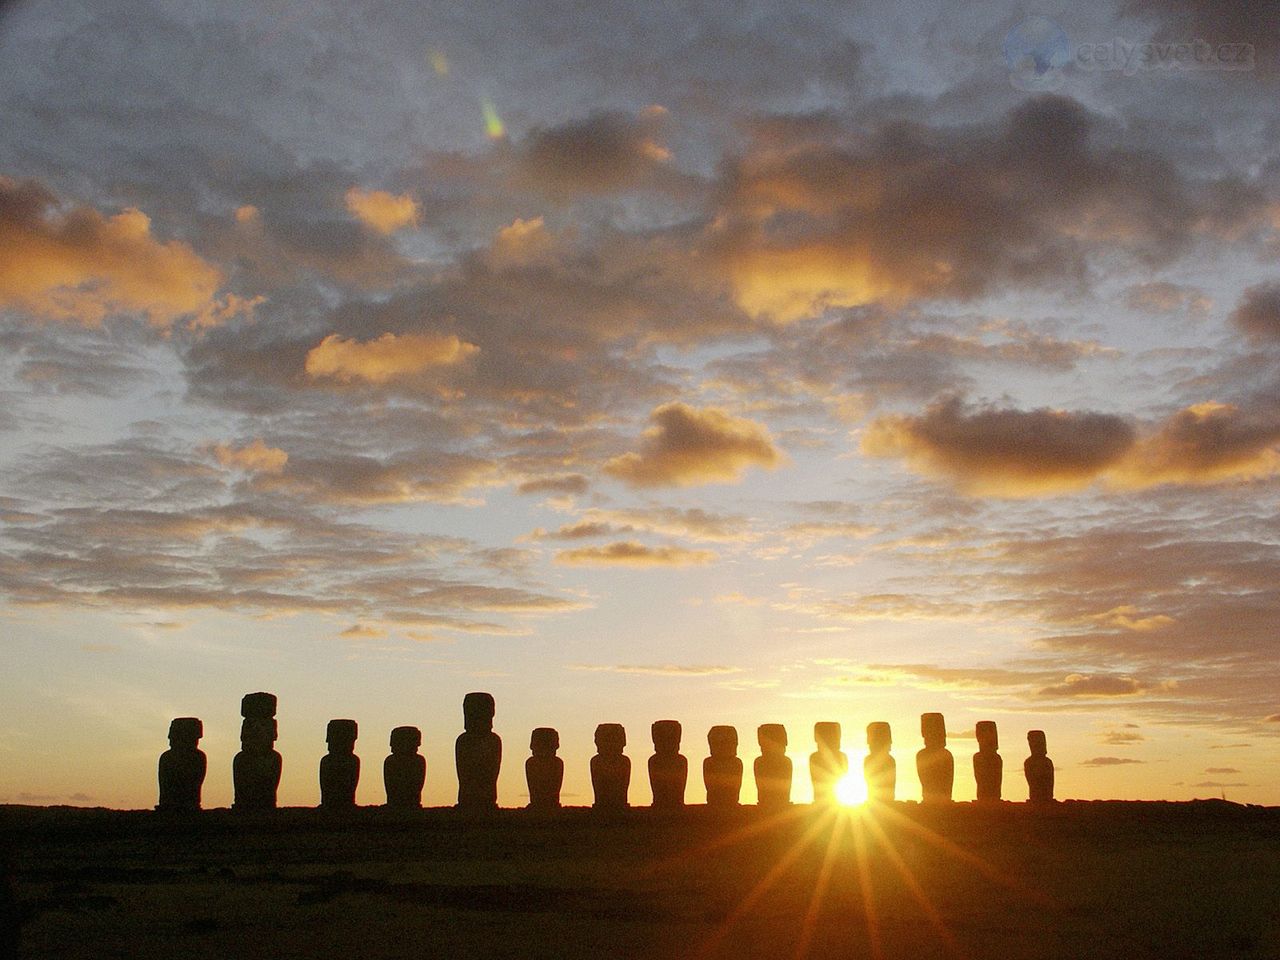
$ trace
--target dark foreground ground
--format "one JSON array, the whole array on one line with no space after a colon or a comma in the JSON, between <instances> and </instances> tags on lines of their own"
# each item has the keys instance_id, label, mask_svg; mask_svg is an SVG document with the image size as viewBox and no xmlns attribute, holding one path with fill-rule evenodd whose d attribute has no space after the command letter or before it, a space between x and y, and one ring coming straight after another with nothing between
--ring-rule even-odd
<instances>
[{"instance_id":1,"label":"dark foreground ground","mask_svg":"<svg viewBox=\"0 0 1280 960\"><path fill-rule=\"evenodd\" d=\"M637 809L618 821L601 820L586 810L567 810L554 822L538 821L523 811L504 811L488 822L468 822L447 809L398 820L375 808L338 821L311 810L284 810L260 821L214 810L187 821L144 812L0 807L0 826L12 847L13 877L25 918L20 957L324 958L794 958L1151 958L1280 957L1280 810L1215 803L1065 803L1045 810L1010 804L994 810L962 805L939 811L901 803L875 813L816 814L805 808L770 822L748 807L726 822L697 807L675 821Z\"/></svg>"}]
</instances>

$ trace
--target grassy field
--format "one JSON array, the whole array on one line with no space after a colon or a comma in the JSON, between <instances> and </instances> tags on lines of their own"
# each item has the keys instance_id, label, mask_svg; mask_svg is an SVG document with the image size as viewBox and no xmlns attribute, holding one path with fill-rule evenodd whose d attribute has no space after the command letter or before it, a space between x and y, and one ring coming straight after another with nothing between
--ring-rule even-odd
<instances>
[{"instance_id":1,"label":"grassy field","mask_svg":"<svg viewBox=\"0 0 1280 960\"><path fill-rule=\"evenodd\" d=\"M1149 958L1280 957L1280 811L1221 803L1066 803L1042 810L1011 803L992 810L966 804L937 810L904 803L872 811L821 813L803 807L772 820L747 807L725 820L697 806L675 820L639 808L615 820L572 808L550 822L511 810L477 823L444 809L401 818L373 808L336 821L313 810L290 809L257 819L211 810L189 821L136 812L0 807L24 920L21 957L319 958L800 958Z\"/></svg>"}]
</instances>

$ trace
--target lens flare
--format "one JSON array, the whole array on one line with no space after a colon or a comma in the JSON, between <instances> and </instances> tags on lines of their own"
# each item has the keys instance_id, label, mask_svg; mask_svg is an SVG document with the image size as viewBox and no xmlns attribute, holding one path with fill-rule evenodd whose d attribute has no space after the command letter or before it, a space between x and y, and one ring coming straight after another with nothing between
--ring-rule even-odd
<instances>
[{"instance_id":1,"label":"lens flare","mask_svg":"<svg viewBox=\"0 0 1280 960\"><path fill-rule=\"evenodd\" d=\"M850 772L836 783L835 790L836 799L843 806L856 806L864 803L867 799L866 785L862 777Z\"/></svg>"},{"instance_id":2,"label":"lens flare","mask_svg":"<svg viewBox=\"0 0 1280 960\"><path fill-rule=\"evenodd\" d=\"M505 136L505 128L503 122L498 114L494 105L490 100L484 99L481 103L485 124L486 134L492 139L500 139Z\"/></svg>"}]
</instances>

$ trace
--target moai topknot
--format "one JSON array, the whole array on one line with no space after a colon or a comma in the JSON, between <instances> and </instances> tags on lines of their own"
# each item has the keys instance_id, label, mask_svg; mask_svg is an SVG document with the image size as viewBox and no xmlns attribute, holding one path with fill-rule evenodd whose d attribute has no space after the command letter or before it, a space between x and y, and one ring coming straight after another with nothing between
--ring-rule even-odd
<instances>
[{"instance_id":1,"label":"moai topknot","mask_svg":"<svg viewBox=\"0 0 1280 960\"><path fill-rule=\"evenodd\" d=\"M458 807L478 810L491 810L497 808L497 781L500 769L502 747L500 737L491 730L496 707L493 697L489 693L473 692L464 696L463 709L465 730L455 741L455 757L458 781Z\"/></svg>"},{"instance_id":2,"label":"moai topknot","mask_svg":"<svg viewBox=\"0 0 1280 960\"><path fill-rule=\"evenodd\" d=\"M841 750L841 725L836 722L817 722L814 727L814 738L818 748L810 757L810 772L815 804L830 804L836 801L835 790L836 784L848 772L848 758Z\"/></svg>"},{"instance_id":3,"label":"moai topknot","mask_svg":"<svg viewBox=\"0 0 1280 960\"><path fill-rule=\"evenodd\" d=\"M921 732L926 746L916 754L917 770L922 792L922 800L927 803L951 803L954 779L954 758L946 746L946 732L944 716L940 713L926 713L921 715Z\"/></svg>"},{"instance_id":4,"label":"moai topknot","mask_svg":"<svg viewBox=\"0 0 1280 960\"><path fill-rule=\"evenodd\" d=\"M896 762L890 751L892 744L892 736L890 724L886 722L872 722L866 730L869 752L862 763L867 790L867 798L874 802L891 802L895 800L896 786Z\"/></svg>"},{"instance_id":5,"label":"moai topknot","mask_svg":"<svg viewBox=\"0 0 1280 960\"><path fill-rule=\"evenodd\" d=\"M391 752L384 760L383 772L387 806L395 808L421 808L421 797L425 781L426 759L418 752L422 739L420 729L410 726L399 726L391 731L389 743Z\"/></svg>"},{"instance_id":6,"label":"moai topknot","mask_svg":"<svg viewBox=\"0 0 1280 960\"><path fill-rule=\"evenodd\" d=\"M789 805L793 769L792 762L785 752L788 744L787 732L783 724L770 723L758 726L757 737L761 755L753 762L753 771L757 790L758 806L768 809L777 809Z\"/></svg>"},{"instance_id":7,"label":"moai topknot","mask_svg":"<svg viewBox=\"0 0 1280 960\"><path fill-rule=\"evenodd\" d=\"M998 752L998 731L995 721L978 721L975 732L979 750L973 755L973 767L977 790L976 797L979 802L994 802L1002 800L1002 784L1003 762Z\"/></svg>"},{"instance_id":8,"label":"moai topknot","mask_svg":"<svg viewBox=\"0 0 1280 960\"><path fill-rule=\"evenodd\" d=\"M233 760L234 809L247 810L275 809L282 766L281 755L273 748L277 737L277 725L275 717L277 702L275 695L268 693L253 693L243 696L241 708L242 718L241 739L242 749Z\"/></svg>"},{"instance_id":9,"label":"moai topknot","mask_svg":"<svg viewBox=\"0 0 1280 960\"><path fill-rule=\"evenodd\" d=\"M1055 771L1053 763L1047 755L1047 745L1045 733L1039 730L1028 731L1027 737L1031 755L1024 762L1024 772L1028 785L1030 802L1052 802L1054 798Z\"/></svg>"},{"instance_id":10,"label":"moai topknot","mask_svg":"<svg viewBox=\"0 0 1280 960\"><path fill-rule=\"evenodd\" d=\"M739 804L743 773L742 760L737 756L738 736L735 726L717 725L709 729L708 736L710 755L703 762L703 777L706 790L707 806L713 808L735 807Z\"/></svg>"},{"instance_id":11,"label":"moai topknot","mask_svg":"<svg viewBox=\"0 0 1280 960\"><path fill-rule=\"evenodd\" d=\"M539 810L560 808L560 794L563 781L564 761L556 755L560 744L558 731L548 727L539 727L532 731L530 739L531 756L525 761L525 773L529 796L529 808Z\"/></svg>"},{"instance_id":12,"label":"moai topknot","mask_svg":"<svg viewBox=\"0 0 1280 960\"><path fill-rule=\"evenodd\" d=\"M594 807L603 810L617 810L628 807L628 793L632 762L623 753L626 743L625 728L619 723L602 723L595 730L595 741L598 753L590 759L590 771L594 794Z\"/></svg>"},{"instance_id":13,"label":"moai topknot","mask_svg":"<svg viewBox=\"0 0 1280 960\"><path fill-rule=\"evenodd\" d=\"M654 751L648 762L648 772L653 799L652 806L656 809L678 809L684 806L688 772L687 758L679 752L682 738L682 728L680 722L673 720L658 720L651 725L651 735Z\"/></svg>"},{"instance_id":14,"label":"moai topknot","mask_svg":"<svg viewBox=\"0 0 1280 960\"><path fill-rule=\"evenodd\" d=\"M322 807L329 809L351 808L355 806L355 795L360 773L360 760L354 753L358 732L357 721L349 719L333 719L328 722L326 734L328 753L321 759L319 773Z\"/></svg>"},{"instance_id":15,"label":"moai topknot","mask_svg":"<svg viewBox=\"0 0 1280 960\"><path fill-rule=\"evenodd\" d=\"M201 719L191 717L172 719L168 735L170 748L160 756L158 766L159 796L156 810L186 812L200 811L202 786L207 772L207 757L198 747L203 731Z\"/></svg>"}]
</instances>

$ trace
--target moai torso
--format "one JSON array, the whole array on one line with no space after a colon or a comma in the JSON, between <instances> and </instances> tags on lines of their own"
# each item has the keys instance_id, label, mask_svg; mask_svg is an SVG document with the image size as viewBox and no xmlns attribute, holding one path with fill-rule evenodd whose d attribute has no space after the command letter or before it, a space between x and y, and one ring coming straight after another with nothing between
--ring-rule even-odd
<instances>
[{"instance_id":1,"label":"moai torso","mask_svg":"<svg viewBox=\"0 0 1280 960\"><path fill-rule=\"evenodd\" d=\"M556 755L559 745L559 733L553 728L540 727L532 731L530 741L531 756L525 761L525 771L529 797L529 807L533 809L556 809L561 806L560 795L563 779L564 761Z\"/></svg>"},{"instance_id":2,"label":"moai torso","mask_svg":"<svg viewBox=\"0 0 1280 960\"><path fill-rule=\"evenodd\" d=\"M1030 802L1052 802L1054 798L1055 772L1053 763L1047 755L1047 743L1044 731L1034 730L1028 732L1028 742L1031 754L1024 762L1024 772L1028 785Z\"/></svg>"},{"instance_id":3,"label":"moai torso","mask_svg":"<svg viewBox=\"0 0 1280 960\"><path fill-rule=\"evenodd\" d=\"M976 799L981 802L994 802L1002 800L1002 788L1003 761L998 751L998 730L994 721L980 721L977 725L975 731L979 749L973 756L973 767L976 784Z\"/></svg>"},{"instance_id":4,"label":"moai torso","mask_svg":"<svg viewBox=\"0 0 1280 960\"><path fill-rule=\"evenodd\" d=\"M867 726L867 740L869 751L863 762L863 769L867 790L867 799L876 802L891 802L895 800L896 788L896 762L890 751L892 744L891 726L885 722L873 722Z\"/></svg>"},{"instance_id":5,"label":"moai torso","mask_svg":"<svg viewBox=\"0 0 1280 960\"><path fill-rule=\"evenodd\" d=\"M785 754L788 742L786 730L782 724L765 724L758 727L757 736L761 754L753 763L753 772L757 790L757 803L761 808L776 809L789 805L793 770L792 761Z\"/></svg>"},{"instance_id":6,"label":"moai torso","mask_svg":"<svg viewBox=\"0 0 1280 960\"><path fill-rule=\"evenodd\" d=\"M326 737L329 751L321 760L319 774L322 807L329 809L350 808L355 807L355 795L359 780L360 762L354 751L358 730L356 721L345 719L329 720Z\"/></svg>"},{"instance_id":7,"label":"moai torso","mask_svg":"<svg viewBox=\"0 0 1280 960\"><path fill-rule=\"evenodd\" d=\"M739 804L743 770L742 760L737 756L738 738L736 728L725 725L712 726L708 734L709 755L703 762L703 774L708 807L717 808L735 807Z\"/></svg>"},{"instance_id":8,"label":"moai torso","mask_svg":"<svg viewBox=\"0 0 1280 960\"><path fill-rule=\"evenodd\" d=\"M469 693L463 701L465 731L455 741L455 757L458 780L458 806L473 809L495 809L497 805L497 783L501 762L501 739L491 730L495 709L493 697L486 693Z\"/></svg>"},{"instance_id":9,"label":"moai torso","mask_svg":"<svg viewBox=\"0 0 1280 960\"><path fill-rule=\"evenodd\" d=\"M814 738L819 749L810 756L810 773L815 804L830 804L836 802L835 785L848 772L848 758L841 750L841 730L839 722L818 722L814 728Z\"/></svg>"},{"instance_id":10,"label":"moai torso","mask_svg":"<svg viewBox=\"0 0 1280 960\"><path fill-rule=\"evenodd\" d=\"M393 729L390 736L391 753L384 760L383 772L387 806L397 808L419 808L425 780L426 766L425 758L418 752L421 742L421 732L417 727L402 726Z\"/></svg>"},{"instance_id":11,"label":"moai torso","mask_svg":"<svg viewBox=\"0 0 1280 960\"><path fill-rule=\"evenodd\" d=\"M247 694L242 700L241 750L233 760L234 808L242 810L263 810L275 808L283 761L273 745L277 738L276 697L268 693Z\"/></svg>"},{"instance_id":12,"label":"moai torso","mask_svg":"<svg viewBox=\"0 0 1280 960\"><path fill-rule=\"evenodd\" d=\"M197 747L202 734L202 722L197 718L176 718L171 723L169 731L170 748L161 755L158 764L158 779L159 793L157 809L176 812L200 811L202 787L207 771L207 757Z\"/></svg>"},{"instance_id":13,"label":"moai torso","mask_svg":"<svg viewBox=\"0 0 1280 960\"><path fill-rule=\"evenodd\" d=\"M954 758L946 746L945 718L939 713L926 713L921 716L921 728L925 747L916 754L917 771L921 787L923 801L927 803L951 803L954 781Z\"/></svg>"},{"instance_id":14,"label":"moai torso","mask_svg":"<svg viewBox=\"0 0 1280 960\"><path fill-rule=\"evenodd\" d=\"M678 809L684 806L688 772L687 758L680 753L682 730L681 724L674 720L660 720L652 723L651 730L654 752L648 761L648 772L653 799L652 806L657 809Z\"/></svg>"},{"instance_id":15,"label":"moai torso","mask_svg":"<svg viewBox=\"0 0 1280 960\"><path fill-rule=\"evenodd\" d=\"M630 759L623 754L626 743L625 730L621 724L605 723L598 726L595 733L597 752L590 760L590 770L594 796L594 807L603 810L616 810L627 808L631 765Z\"/></svg>"}]
</instances>

